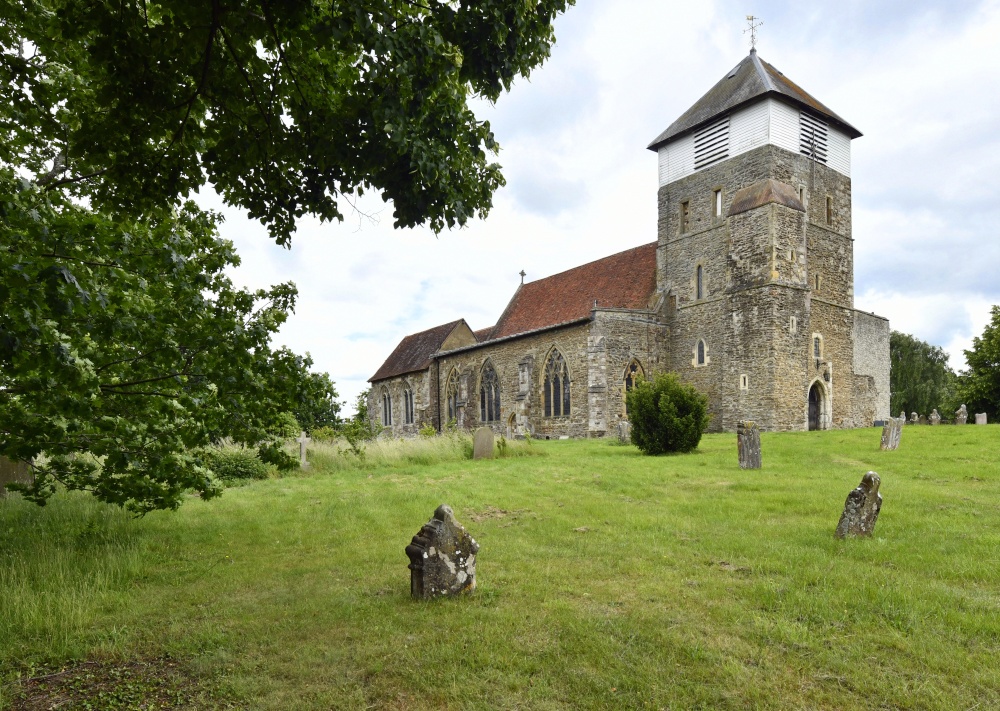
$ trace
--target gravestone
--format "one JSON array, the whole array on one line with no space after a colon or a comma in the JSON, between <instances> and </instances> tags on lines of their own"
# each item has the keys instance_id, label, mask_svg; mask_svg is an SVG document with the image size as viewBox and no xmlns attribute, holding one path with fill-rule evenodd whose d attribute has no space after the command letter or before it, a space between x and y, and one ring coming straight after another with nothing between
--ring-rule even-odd
<instances>
[{"instance_id":1,"label":"gravestone","mask_svg":"<svg viewBox=\"0 0 1000 711\"><path fill-rule=\"evenodd\" d=\"M880 479L876 472L870 471L864 475L859 486L850 492L846 500L843 512L835 532L835 538L871 536L875 526L882 503L882 498L879 492Z\"/></svg>"},{"instance_id":2,"label":"gravestone","mask_svg":"<svg viewBox=\"0 0 1000 711\"><path fill-rule=\"evenodd\" d=\"M302 431L300 437L296 441L300 446L300 467L303 469L309 468L309 464L307 460L306 449L307 445L311 440L306 434L306 432Z\"/></svg>"},{"instance_id":3,"label":"gravestone","mask_svg":"<svg viewBox=\"0 0 1000 711\"><path fill-rule=\"evenodd\" d=\"M940 424L941 420L941 416L940 416L935 407L929 417L929 425L936 425Z\"/></svg>"},{"instance_id":4,"label":"gravestone","mask_svg":"<svg viewBox=\"0 0 1000 711\"><path fill-rule=\"evenodd\" d=\"M474 437L474 444L473 459L490 459L494 458L494 453L495 441L493 432L488 428L482 427L476 430Z\"/></svg>"},{"instance_id":5,"label":"gravestone","mask_svg":"<svg viewBox=\"0 0 1000 711\"><path fill-rule=\"evenodd\" d=\"M919 424L919 418L920 420L918 413L912 411L911 415L910 420L909 419L910 424Z\"/></svg>"},{"instance_id":6,"label":"gravestone","mask_svg":"<svg viewBox=\"0 0 1000 711\"><path fill-rule=\"evenodd\" d=\"M956 412L955 424L959 425L963 425L967 424L968 416L966 405L962 404Z\"/></svg>"},{"instance_id":7,"label":"gravestone","mask_svg":"<svg viewBox=\"0 0 1000 711\"><path fill-rule=\"evenodd\" d=\"M899 418L902 422L904 425L906 421L906 415L905 410L900 412L900 414Z\"/></svg>"},{"instance_id":8,"label":"gravestone","mask_svg":"<svg viewBox=\"0 0 1000 711\"><path fill-rule=\"evenodd\" d=\"M977 413L975 416L975 425L987 425L987 413Z\"/></svg>"},{"instance_id":9,"label":"gravestone","mask_svg":"<svg viewBox=\"0 0 1000 711\"><path fill-rule=\"evenodd\" d=\"M919 418L918 424L923 425L927 425L928 421L926 417L922 415Z\"/></svg>"},{"instance_id":10,"label":"gravestone","mask_svg":"<svg viewBox=\"0 0 1000 711\"><path fill-rule=\"evenodd\" d=\"M31 469L29 464L25 462L16 462L11 460L5 456L0 455L0 498L7 495L6 485L11 483L26 484L31 484L33 480Z\"/></svg>"},{"instance_id":11,"label":"gravestone","mask_svg":"<svg viewBox=\"0 0 1000 711\"><path fill-rule=\"evenodd\" d=\"M886 451L893 451L897 449L900 443L902 429L905 421L905 417L895 418L890 417L883 427L880 449Z\"/></svg>"},{"instance_id":12,"label":"gravestone","mask_svg":"<svg viewBox=\"0 0 1000 711\"><path fill-rule=\"evenodd\" d=\"M741 469L760 469L762 465L760 438L759 429L754 421L738 421L737 426L737 437L739 464Z\"/></svg>"},{"instance_id":13,"label":"gravestone","mask_svg":"<svg viewBox=\"0 0 1000 711\"><path fill-rule=\"evenodd\" d=\"M618 439L621 444L631 444L631 423L627 420L620 420L618 424Z\"/></svg>"},{"instance_id":14,"label":"gravestone","mask_svg":"<svg viewBox=\"0 0 1000 711\"><path fill-rule=\"evenodd\" d=\"M440 596L451 596L473 591L476 586L475 574L476 556L480 546L454 517L452 509L443 503L435 511L431 520L422 527L404 551L410 560L411 580L411 596L415 599L429 599Z\"/></svg>"}]
</instances>

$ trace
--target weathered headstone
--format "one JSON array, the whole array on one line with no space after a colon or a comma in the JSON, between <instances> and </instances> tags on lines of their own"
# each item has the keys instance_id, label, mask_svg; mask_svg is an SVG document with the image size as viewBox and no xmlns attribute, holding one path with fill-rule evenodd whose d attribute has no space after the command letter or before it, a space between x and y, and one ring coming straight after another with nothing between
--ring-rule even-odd
<instances>
[{"instance_id":1,"label":"weathered headstone","mask_svg":"<svg viewBox=\"0 0 1000 711\"><path fill-rule=\"evenodd\" d=\"M880 449L886 451L892 451L898 449L900 442L902 429L905 421L905 417L897 418L890 417L883 427Z\"/></svg>"},{"instance_id":2,"label":"weathered headstone","mask_svg":"<svg viewBox=\"0 0 1000 711\"><path fill-rule=\"evenodd\" d=\"M307 435L305 431L302 431L300 437L296 439L300 446L300 467L303 469L309 468L309 464L307 460L307 445L311 440Z\"/></svg>"},{"instance_id":3,"label":"weathered headstone","mask_svg":"<svg viewBox=\"0 0 1000 711\"><path fill-rule=\"evenodd\" d=\"M494 434L490 428L482 427L476 430L474 437L474 442L473 459L490 459L494 458L494 453L495 441Z\"/></svg>"},{"instance_id":4,"label":"weathered headstone","mask_svg":"<svg viewBox=\"0 0 1000 711\"><path fill-rule=\"evenodd\" d=\"M912 412L909 420L910 424L919 424L920 417L917 412Z\"/></svg>"},{"instance_id":5,"label":"weathered headstone","mask_svg":"<svg viewBox=\"0 0 1000 711\"><path fill-rule=\"evenodd\" d=\"M740 469L760 469L762 465L760 437L759 429L754 421L737 421L737 438L739 462Z\"/></svg>"},{"instance_id":6,"label":"weathered headstone","mask_svg":"<svg viewBox=\"0 0 1000 711\"><path fill-rule=\"evenodd\" d=\"M432 519L422 527L405 550L410 561L411 579L411 596L415 599L430 599L434 597L459 594L473 591L476 586L476 555L480 546L454 517L452 509L443 503L435 511Z\"/></svg>"},{"instance_id":7,"label":"weathered headstone","mask_svg":"<svg viewBox=\"0 0 1000 711\"><path fill-rule=\"evenodd\" d=\"M859 486L850 492L846 500L843 512L835 532L835 537L840 538L871 535L875 527L882 503L882 498L879 492L880 479L876 472L869 471L863 477Z\"/></svg>"},{"instance_id":8,"label":"weathered headstone","mask_svg":"<svg viewBox=\"0 0 1000 711\"><path fill-rule=\"evenodd\" d=\"M968 416L966 405L962 404L956 412L955 424L959 425L963 425L967 424Z\"/></svg>"},{"instance_id":9,"label":"weathered headstone","mask_svg":"<svg viewBox=\"0 0 1000 711\"><path fill-rule=\"evenodd\" d=\"M900 412L900 414L899 418L902 422L904 425L906 421L906 415L905 410Z\"/></svg>"},{"instance_id":10,"label":"weathered headstone","mask_svg":"<svg viewBox=\"0 0 1000 711\"><path fill-rule=\"evenodd\" d=\"M926 416L921 415L919 418L918 424L923 425L927 425L928 421Z\"/></svg>"},{"instance_id":11,"label":"weathered headstone","mask_svg":"<svg viewBox=\"0 0 1000 711\"><path fill-rule=\"evenodd\" d=\"M975 425L987 425L987 413L977 413L975 416Z\"/></svg>"},{"instance_id":12,"label":"weathered headstone","mask_svg":"<svg viewBox=\"0 0 1000 711\"><path fill-rule=\"evenodd\" d=\"M935 407L929 417L929 425L939 425L941 421L941 417Z\"/></svg>"},{"instance_id":13,"label":"weathered headstone","mask_svg":"<svg viewBox=\"0 0 1000 711\"><path fill-rule=\"evenodd\" d=\"M5 456L0 455L0 499L7 494L6 485L11 483L26 484L31 484L33 480L30 465L25 462L16 462L11 460Z\"/></svg>"},{"instance_id":14,"label":"weathered headstone","mask_svg":"<svg viewBox=\"0 0 1000 711\"><path fill-rule=\"evenodd\" d=\"M621 444L631 444L631 423L627 420L620 420L618 424L618 439Z\"/></svg>"}]
</instances>

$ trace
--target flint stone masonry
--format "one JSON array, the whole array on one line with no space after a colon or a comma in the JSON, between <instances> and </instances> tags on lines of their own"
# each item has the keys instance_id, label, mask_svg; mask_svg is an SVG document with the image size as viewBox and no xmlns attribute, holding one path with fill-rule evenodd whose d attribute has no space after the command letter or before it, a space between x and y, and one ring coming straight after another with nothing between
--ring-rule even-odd
<instances>
[{"instance_id":1,"label":"flint stone masonry","mask_svg":"<svg viewBox=\"0 0 1000 711\"><path fill-rule=\"evenodd\" d=\"M488 459L494 459L495 439L492 430L485 427L481 427L475 431L474 439L473 460Z\"/></svg>"},{"instance_id":2,"label":"flint stone masonry","mask_svg":"<svg viewBox=\"0 0 1000 711\"><path fill-rule=\"evenodd\" d=\"M966 405L962 404L956 412L955 425L963 425L967 424L968 416Z\"/></svg>"},{"instance_id":3,"label":"flint stone masonry","mask_svg":"<svg viewBox=\"0 0 1000 711\"><path fill-rule=\"evenodd\" d=\"M905 416L898 418L891 418L884 424L881 439L880 449L884 451L892 451L897 450L900 443L902 430L905 422Z\"/></svg>"},{"instance_id":4,"label":"flint stone masonry","mask_svg":"<svg viewBox=\"0 0 1000 711\"><path fill-rule=\"evenodd\" d=\"M756 423L752 421L739 421L737 427L737 439L740 469L760 469L762 465L761 456L760 434Z\"/></svg>"},{"instance_id":5,"label":"flint stone masonry","mask_svg":"<svg viewBox=\"0 0 1000 711\"><path fill-rule=\"evenodd\" d=\"M452 596L473 591L476 586L476 555L479 550L479 545L456 519L450 506L442 504L435 511L432 519L427 522L414 537L405 550L410 561L411 579L411 596L415 599L429 599L442 596Z\"/></svg>"},{"instance_id":6,"label":"flint stone masonry","mask_svg":"<svg viewBox=\"0 0 1000 711\"><path fill-rule=\"evenodd\" d=\"M941 421L941 417L935 407L932 412L928 419L930 425L939 425Z\"/></svg>"},{"instance_id":7,"label":"flint stone masonry","mask_svg":"<svg viewBox=\"0 0 1000 711\"><path fill-rule=\"evenodd\" d=\"M850 493L846 500L843 512L835 532L835 537L842 539L848 537L866 537L872 535L882 504L882 498L879 492L880 479L876 472L869 471L864 476L859 486Z\"/></svg>"},{"instance_id":8,"label":"flint stone masonry","mask_svg":"<svg viewBox=\"0 0 1000 711\"><path fill-rule=\"evenodd\" d=\"M975 425L983 425L987 424L987 413L977 413L975 416Z\"/></svg>"},{"instance_id":9,"label":"flint stone masonry","mask_svg":"<svg viewBox=\"0 0 1000 711\"><path fill-rule=\"evenodd\" d=\"M31 484L33 480L30 467L27 462L16 462L11 460L5 456L0 455L0 498L7 495L6 485L11 483L24 484Z\"/></svg>"}]
</instances>

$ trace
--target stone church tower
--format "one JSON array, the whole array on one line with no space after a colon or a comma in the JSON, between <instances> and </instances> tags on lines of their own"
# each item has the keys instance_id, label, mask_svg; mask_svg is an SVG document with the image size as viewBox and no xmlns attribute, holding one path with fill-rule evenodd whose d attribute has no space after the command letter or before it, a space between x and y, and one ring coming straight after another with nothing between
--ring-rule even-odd
<instances>
[{"instance_id":1,"label":"stone church tower","mask_svg":"<svg viewBox=\"0 0 1000 711\"><path fill-rule=\"evenodd\" d=\"M669 367L710 397L714 429L734 430L739 419L752 419L768 430L861 426L888 415L888 321L854 309L850 158L851 142L860 132L752 52L648 146L659 155L657 271L659 291L666 295L666 324L670 334Z\"/></svg>"},{"instance_id":2,"label":"stone church tower","mask_svg":"<svg viewBox=\"0 0 1000 711\"><path fill-rule=\"evenodd\" d=\"M625 394L641 377L670 370L708 396L713 431L734 431L739 420L755 420L763 430L796 430L870 426L889 415L889 325L886 319L854 309L851 162L851 142L860 132L752 52L649 145L659 159L657 240L542 279L521 284L494 326L474 330L462 319L405 337L373 377L368 409L373 420L395 435L413 435L422 427L488 427L508 436L599 437L616 432L626 415Z\"/></svg>"}]
</instances>

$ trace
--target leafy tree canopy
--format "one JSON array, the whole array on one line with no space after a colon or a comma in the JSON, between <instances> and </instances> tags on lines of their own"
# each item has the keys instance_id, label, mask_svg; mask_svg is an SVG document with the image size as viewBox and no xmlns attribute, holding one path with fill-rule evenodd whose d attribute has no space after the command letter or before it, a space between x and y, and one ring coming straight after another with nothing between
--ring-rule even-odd
<instances>
[{"instance_id":1,"label":"leafy tree canopy","mask_svg":"<svg viewBox=\"0 0 1000 711\"><path fill-rule=\"evenodd\" d=\"M908 334L892 331L890 335L890 409L894 416L900 412L928 414L935 408L945 415L950 411L954 397L955 375L949 366L947 353L940 347L931 345Z\"/></svg>"},{"instance_id":2,"label":"leafy tree canopy","mask_svg":"<svg viewBox=\"0 0 1000 711\"><path fill-rule=\"evenodd\" d=\"M958 391L959 399L965 403L970 413L986 412L990 421L994 422L1000 419L1000 306L994 305L991 309L991 320L980 337L974 337L971 349L964 351L969 369L962 372L959 380Z\"/></svg>"},{"instance_id":3,"label":"leafy tree canopy","mask_svg":"<svg viewBox=\"0 0 1000 711\"><path fill-rule=\"evenodd\" d=\"M0 83L7 88L0 112L0 162L22 170L48 189L64 188L108 214L144 215L165 206L173 206L210 181L228 204L240 207L265 224L280 244L288 244L297 218L309 212L325 220L340 219L342 198L372 188L393 201L397 228L427 223L435 230L462 224L489 211L493 192L504 183L498 166L488 156L498 148L488 123L478 121L466 102L475 95L491 100L547 57L554 38L552 21L572 0L253 0L228 4L217 0L0 0Z\"/></svg>"}]
</instances>

